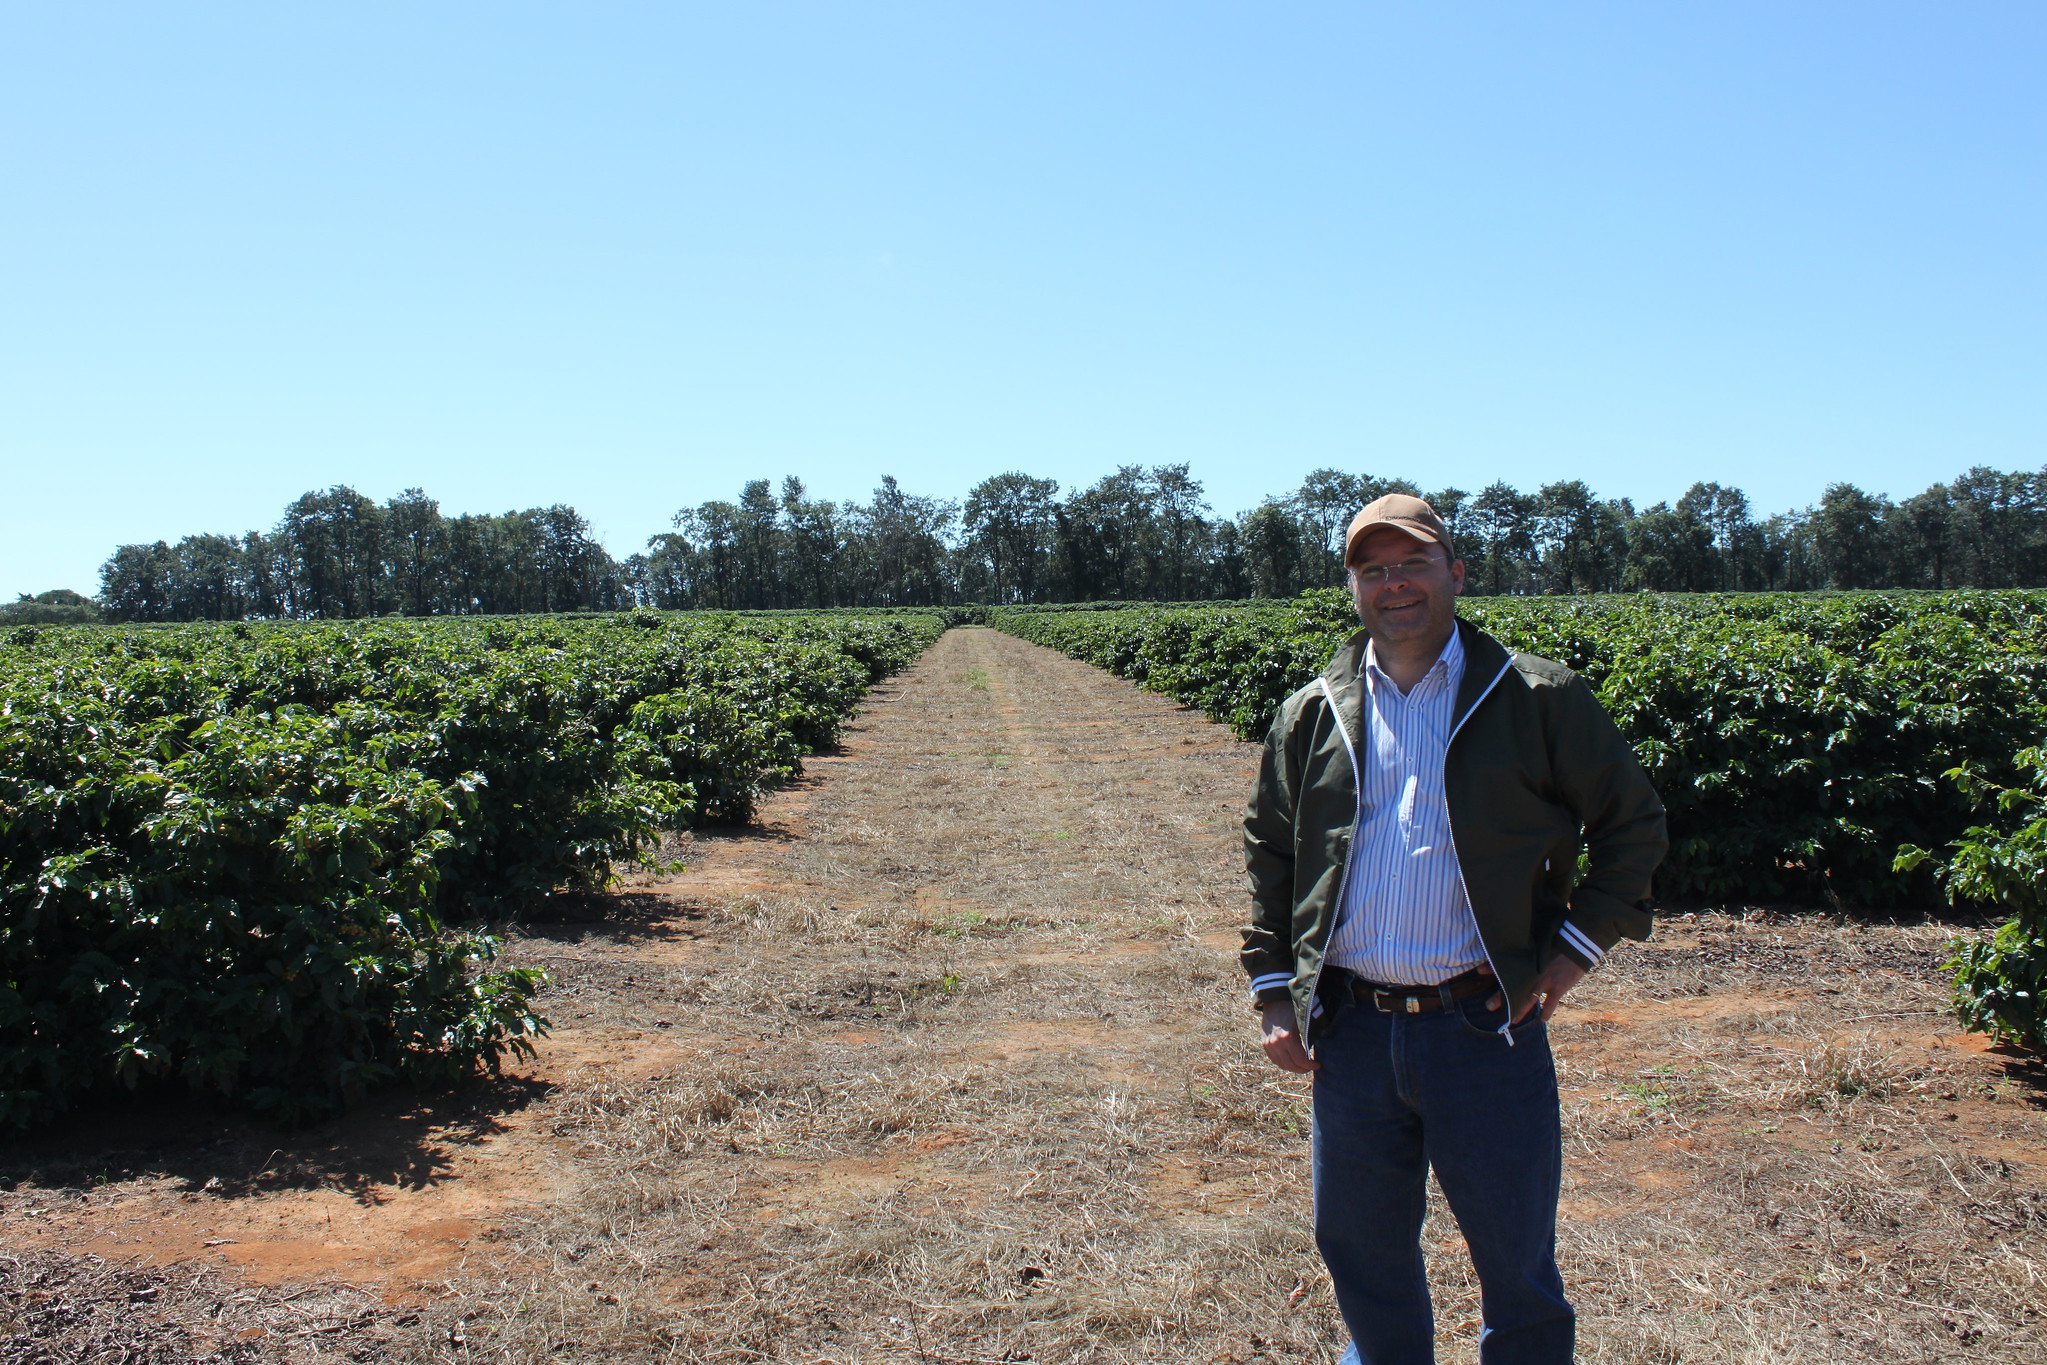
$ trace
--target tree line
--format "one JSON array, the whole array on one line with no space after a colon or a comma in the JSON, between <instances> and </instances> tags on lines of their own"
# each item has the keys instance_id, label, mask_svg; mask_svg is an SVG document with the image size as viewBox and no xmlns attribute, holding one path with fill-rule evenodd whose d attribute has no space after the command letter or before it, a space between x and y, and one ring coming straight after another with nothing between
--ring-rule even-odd
<instances>
[{"instance_id":1,"label":"tree line","mask_svg":"<svg viewBox=\"0 0 2047 1365\"><path fill-rule=\"evenodd\" d=\"M1469 591L1484 594L1887 588L2028 587L2047 585L2047 475L1977 468L1900 502L1837 482L1814 507L1758 518L1740 489L1698 482L1681 498L1638 510L1629 499L1600 499L1580 480L1553 482L1526 494L1501 481L1474 493L1328 469L1311 472L1297 489L1234 516L1215 514L1186 464L1122 467L1088 487L1063 492L1055 481L1012 471L981 481L960 502L908 493L886 476L867 502L812 498L799 478L747 481L736 498L684 509L639 552L619 561L591 537L588 521L566 504L506 513L448 515L418 488L379 504L347 486L303 494L272 529L120 546L102 568L98 610L113 620L152 621L533 613L625 609L860 607L1133 599L1180 601L1284 596L1340 580L1343 530L1358 507L1387 492L1422 493L1445 516L1467 564Z\"/></svg>"}]
</instances>

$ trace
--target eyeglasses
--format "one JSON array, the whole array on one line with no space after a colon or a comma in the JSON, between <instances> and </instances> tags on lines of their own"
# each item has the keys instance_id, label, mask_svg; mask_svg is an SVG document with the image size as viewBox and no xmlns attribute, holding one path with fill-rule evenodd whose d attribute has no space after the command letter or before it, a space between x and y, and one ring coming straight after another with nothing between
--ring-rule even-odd
<instances>
[{"instance_id":1,"label":"eyeglasses","mask_svg":"<svg viewBox=\"0 0 2047 1365\"><path fill-rule=\"evenodd\" d=\"M1395 577L1404 581L1416 579L1437 567L1437 560L1422 556L1416 556L1392 565L1376 564L1353 566L1350 571L1357 581L1376 587Z\"/></svg>"}]
</instances>

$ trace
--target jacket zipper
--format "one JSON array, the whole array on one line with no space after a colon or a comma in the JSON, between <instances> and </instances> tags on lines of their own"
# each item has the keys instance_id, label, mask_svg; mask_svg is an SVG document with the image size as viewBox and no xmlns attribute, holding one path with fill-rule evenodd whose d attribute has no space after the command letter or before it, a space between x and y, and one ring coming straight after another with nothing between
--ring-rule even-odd
<instances>
[{"instance_id":1,"label":"jacket zipper","mask_svg":"<svg viewBox=\"0 0 2047 1365\"><path fill-rule=\"evenodd\" d=\"M1332 720L1343 742L1353 775L1354 795L1351 835L1338 885L1335 912L1330 920L1329 936L1332 940L1343 910L1350 863L1361 817L1362 777L1353 741L1326 676L1317 679L1329 708ZM1508 1008L1509 1018L1498 1031L1512 1047L1516 1044L1511 1031L1512 1017L1511 1002L1488 949L1462 871L1461 856L1457 853L1453 826L1450 833L1453 857L1458 870L1459 884L1489 969ZM1446 741L1442 784L1447 797L1447 759L1449 747L1467 720L1512 667L1511 655L1480 695L1458 719ZM1309 1000L1310 1020L1298 1021L1305 1044L1318 1001L1320 976L1326 963L1328 943L1326 939L1311 985Z\"/></svg>"},{"instance_id":2,"label":"jacket zipper","mask_svg":"<svg viewBox=\"0 0 2047 1365\"><path fill-rule=\"evenodd\" d=\"M1361 817L1362 777L1353 742L1327 677L1319 677L1318 681L1327 702L1333 723L1343 741L1353 774L1354 792L1352 825L1343 868L1339 876L1336 903L1311 985L1308 1020L1300 1021L1303 1042L1306 1047L1315 1013L1319 1007L1319 981L1326 963L1328 949L1343 910L1350 863L1357 837Z\"/></svg>"},{"instance_id":3,"label":"jacket zipper","mask_svg":"<svg viewBox=\"0 0 2047 1365\"><path fill-rule=\"evenodd\" d=\"M1488 967L1499 990L1508 1016L1498 1030L1510 1047L1517 1045L1511 1030L1513 1019L1512 1001L1492 959L1476 915L1475 906L1470 898L1455 840L1454 824L1447 819L1447 760L1450 747L1466 720L1476 711L1512 666L1512 654L1480 695L1456 722L1445 743L1441 783L1446 803L1446 826L1449 830L1454 862L1458 871L1460 888L1465 896L1474 931L1478 936Z\"/></svg>"}]
</instances>

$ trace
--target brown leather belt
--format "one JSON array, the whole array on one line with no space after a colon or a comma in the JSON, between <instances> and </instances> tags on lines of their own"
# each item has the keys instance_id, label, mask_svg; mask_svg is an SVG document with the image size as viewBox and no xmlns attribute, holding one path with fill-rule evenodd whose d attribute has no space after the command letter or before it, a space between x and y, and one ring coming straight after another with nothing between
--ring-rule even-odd
<instances>
[{"instance_id":1,"label":"brown leather belt","mask_svg":"<svg viewBox=\"0 0 2047 1365\"><path fill-rule=\"evenodd\" d=\"M1444 1008L1445 991L1452 1002L1464 1000L1480 993L1497 989L1494 979L1475 970L1461 975L1437 986L1387 986L1365 980L1344 972L1339 983L1348 988L1355 1003L1385 1013L1420 1014Z\"/></svg>"}]
</instances>

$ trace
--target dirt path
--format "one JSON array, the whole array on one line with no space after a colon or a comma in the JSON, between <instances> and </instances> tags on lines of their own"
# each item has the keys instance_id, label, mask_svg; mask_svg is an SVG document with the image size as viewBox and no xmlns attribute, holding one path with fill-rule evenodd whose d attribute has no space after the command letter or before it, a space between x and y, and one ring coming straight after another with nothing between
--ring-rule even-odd
<instances>
[{"instance_id":1,"label":"dirt path","mask_svg":"<svg viewBox=\"0 0 2047 1365\"><path fill-rule=\"evenodd\" d=\"M0 1245L166 1267L160 1314L210 1302L213 1325L193 1336L281 1358L944 1361L1329 1360L1341 1346L1304 1223L1306 1090L1256 1057L1232 954L1241 906L1236 824L1256 753L1219 726L1085 666L988 630L958 629L871 698L836 752L768 804L757 827L691 839L686 873L582 904L588 918L528 927L513 952L556 978L544 1005L557 1026L535 1066L454 1102L383 1104L290 1140L196 1114L79 1123L21 1153L0 1207ZM1939 1009L1939 928L1713 916L1673 923L1650 947L1615 955L1558 1023L1570 1145L1563 1254L1581 1309L1586 1360L2037 1359L2047 1250L2047 1181L2038 1085L1955 1030ZM1431 1222L1446 1359L1469 1357L1477 1313L1448 1218Z\"/></svg>"}]
</instances>

